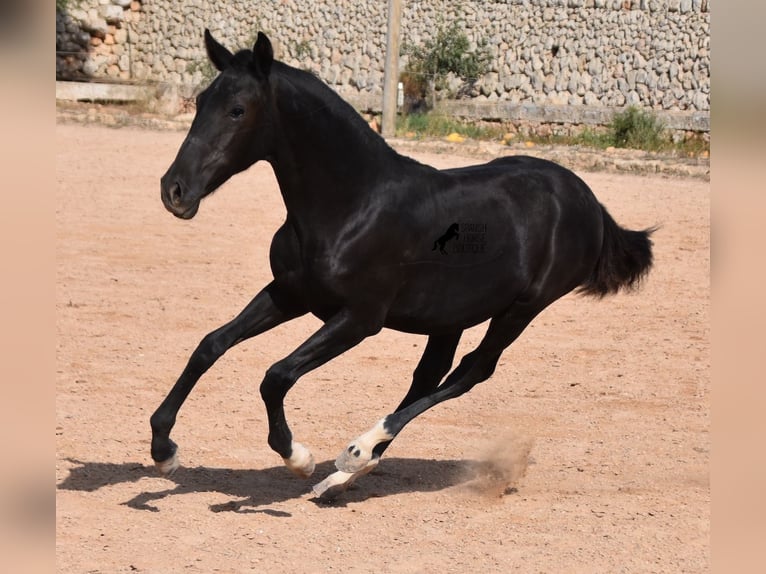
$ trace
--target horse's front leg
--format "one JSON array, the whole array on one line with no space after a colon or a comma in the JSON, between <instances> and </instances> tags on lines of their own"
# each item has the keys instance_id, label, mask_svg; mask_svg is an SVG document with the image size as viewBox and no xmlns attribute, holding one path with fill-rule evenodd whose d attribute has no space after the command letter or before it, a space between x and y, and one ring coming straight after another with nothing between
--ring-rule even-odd
<instances>
[{"instance_id":1,"label":"horse's front leg","mask_svg":"<svg viewBox=\"0 0 766 574\"><path fill-rule=\"evenodd\" d=\"M368 309L363 313L355 313L348 309L339 312L329 320L292 353L269 368L260 387L260 391L266 407L269 426L268 445L282 457L286 465L295 473L304 477L310 476L314 469L313 458L306 447L294 441L284 413L284 399L288 391L302 375L320 366L358 344L365 338L378 332L382 328L383 318L382 314L371 314Z\"/></svg>"},{"instance_id":2,"label":"horse's front leg","mask_svg":"<svg viewBox=\"0 0 766 574\"><path fill-rule=\"evenodd\" d=\"M151 455L161 473L166 475L171 473L178 467L177 446L169 437L170 432L175 423L178 411L200 377L231 347L249 338L264 332L286 321L306 313L305 307L290 299L275 281L262 290L245 308L238 316L228 323L204 337L192 354L184 370L168 395L151 417L150 421L152 432Z\"/></svg>"}]
</instances>

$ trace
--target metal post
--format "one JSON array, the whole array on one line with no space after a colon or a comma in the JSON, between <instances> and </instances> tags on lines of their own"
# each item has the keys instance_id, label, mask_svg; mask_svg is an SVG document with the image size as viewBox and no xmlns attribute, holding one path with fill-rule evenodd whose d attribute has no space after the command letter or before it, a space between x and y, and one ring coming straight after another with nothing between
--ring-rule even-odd
<instances>
[{"instance_id":1,"label":"metal post","mask_svg":"<svg viewBox=\"0 0 766 574\"><path fill-rule=\"evenodd\" d=\"M401 0L388 0L387 35L382 112L382 136L391 137L395 135L397 108L397 93L398 83L400 19L401 15Z\"/></svg>"}]
</instances>

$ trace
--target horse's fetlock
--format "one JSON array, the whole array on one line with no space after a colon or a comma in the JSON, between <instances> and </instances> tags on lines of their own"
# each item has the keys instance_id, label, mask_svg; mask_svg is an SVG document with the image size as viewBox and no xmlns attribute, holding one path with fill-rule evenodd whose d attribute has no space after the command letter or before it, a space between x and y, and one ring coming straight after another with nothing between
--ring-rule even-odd
<instances>
[{"instance_id":1,"label":"horse's fetlock","mask_svg":"<svg viewBox=\"0 0 766 574\"><path fill-rule=\"evenodd\" d=\"M150 423L151 429L155 432L169 432L175 423L175 417L167 414L163 412L157 411L150 418Z\"/></svg>"},{"instance_id":2,"label":"horse's fetlock","mask_svg":"<svg viewBox=\"0 0 766 574\"><path fill-rule=\"evenodd\" d=\"M290 458L292 454L292 433L288 430L285 432L270 432L267 439L267 443L272 450L277 453L283 458Z\"/></svg>"}]
</instances>

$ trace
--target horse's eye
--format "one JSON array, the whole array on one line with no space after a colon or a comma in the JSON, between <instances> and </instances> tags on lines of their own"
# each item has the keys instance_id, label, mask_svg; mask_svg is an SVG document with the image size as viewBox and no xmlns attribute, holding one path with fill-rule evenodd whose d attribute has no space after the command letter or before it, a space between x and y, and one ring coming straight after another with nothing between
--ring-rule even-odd
<instances>
[{"instance_id":1,"label":"horse's eye","mask_svg":"<svg viewBox=\"0 0 766 574\"><path fill-rule=\"evenodd\" d=\"M230 118L236 119L240 118L244 115L245 111L243 107L239 106L236 106L230 110L228 114Z\"/></svg>"}]
</instances>

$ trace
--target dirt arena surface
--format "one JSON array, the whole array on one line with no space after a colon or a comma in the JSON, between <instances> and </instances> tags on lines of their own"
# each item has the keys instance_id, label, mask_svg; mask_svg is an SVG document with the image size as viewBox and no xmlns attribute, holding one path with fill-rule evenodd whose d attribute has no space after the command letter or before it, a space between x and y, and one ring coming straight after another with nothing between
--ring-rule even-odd
<instances>
[{"instance_id":1,"label":"dirt arena surface","mask_svg":"<svg viewBox=\"0 0 766 574\"><path fill-rule=\"evenodd\" d=\"M270 278L267 255L272 234L284 220L285 211L270 166L261 163L234 178L203 203L196 219L181 222L163 209L159 196L159 179L174 158L184 132L57 124L56 265L57 355L56 391L57 571L63 573L357 572L384 573L528 573L709 572L710 508L709 182L699 179L580 172L618 222L633 229L661 224L655 236L655 268L639 292L599 300L570 295L548 308L504 354L493 377L459 399L441 404L409 424L388 450L378 469L333 503L318 503L310 487L334 470L333 461L345 444L399 404L426 339L387 330L300 380L287 397L286 411L296 438L312 449L318 468L310 480L295 478L266 444L266 420L258 389L264 371L318 328L319 321L307 316L235 347L207 372L182 408L172 436L179 446L182 468L170 479L159 477L149 456L149 417L167 393L202 336L232 318ZM477 159L444 154L407 153L440 168L477 163ZM458 357L474 347L483 333L481 325L463 335Z\"/></svg>"}]
</instances>

